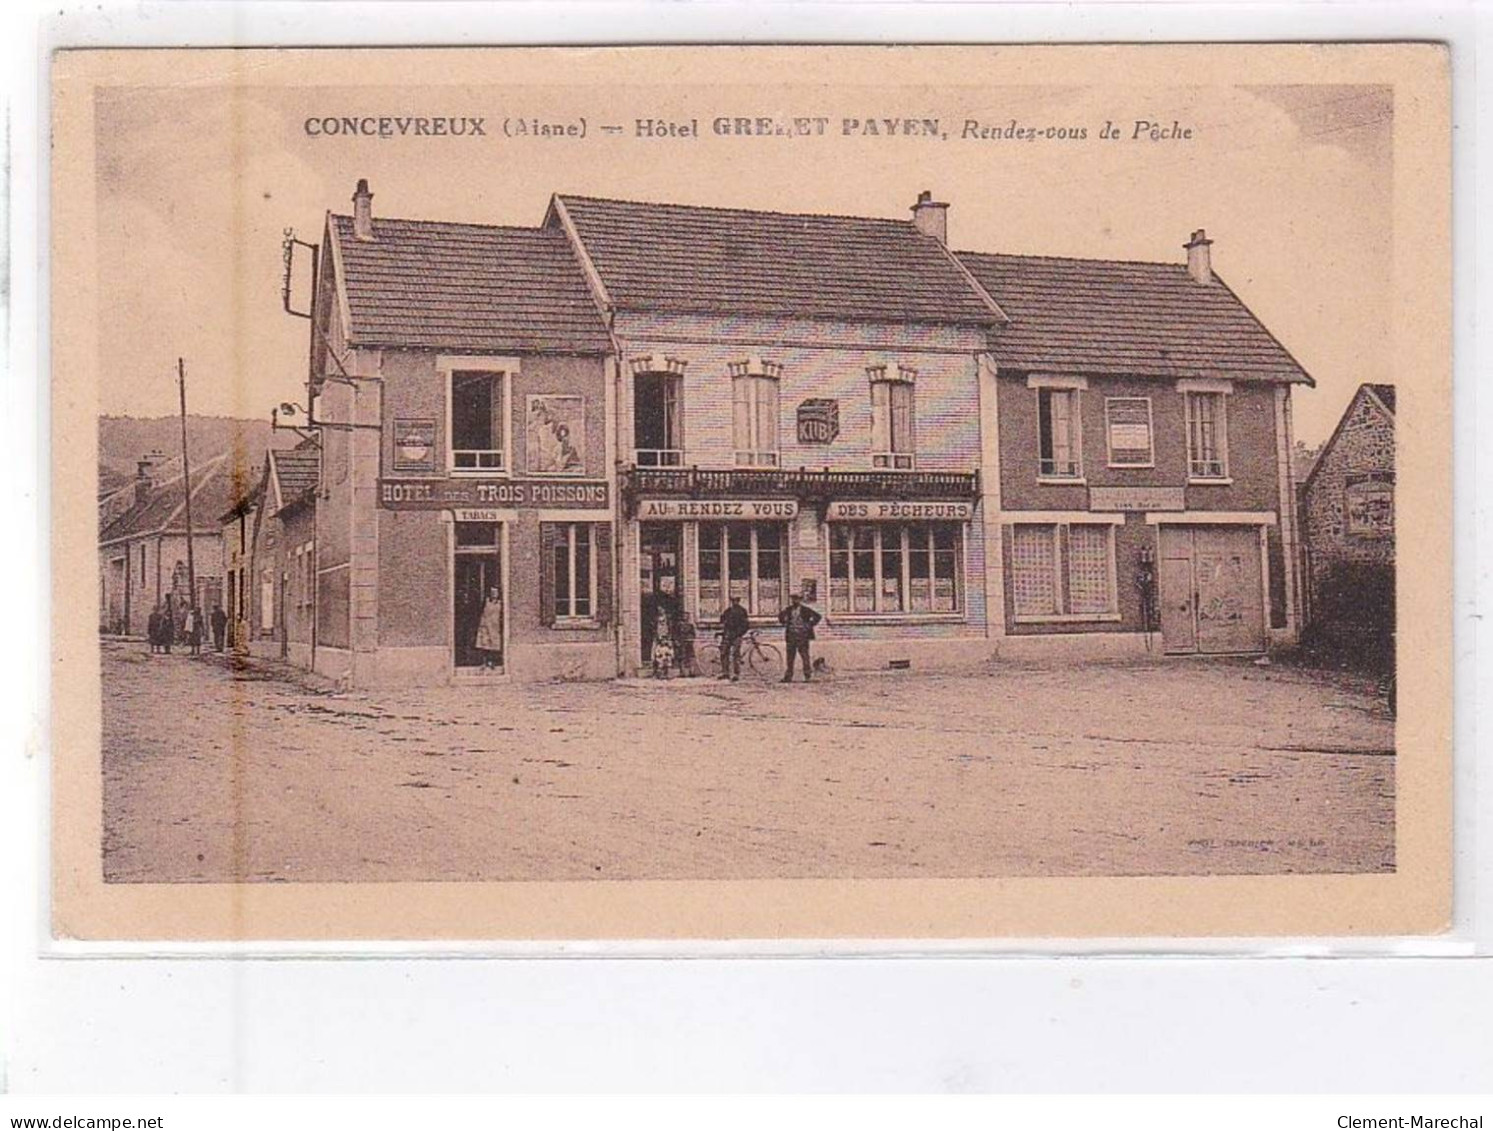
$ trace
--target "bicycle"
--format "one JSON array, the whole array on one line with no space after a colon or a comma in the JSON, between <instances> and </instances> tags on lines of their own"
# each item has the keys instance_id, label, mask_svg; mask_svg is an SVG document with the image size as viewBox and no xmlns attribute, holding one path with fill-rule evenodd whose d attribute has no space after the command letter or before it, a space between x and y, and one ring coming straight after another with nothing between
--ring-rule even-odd
<instances>
[{"instance_id":1,"label":"bicycle","mask_svg":"<svg viewBox=\"0 0 1493 1131\"><path fill-rule=\"evenodd\" d=\"M777 645L761 639L758 631L754 629L747 632L741 639L742 667L759 680L780 677L783 670L783 653ZM722 636L718 633L716 638L700 646L697 652L697 659L701 670L719 675L722 671Z\"/></svg>"}]
</instances>

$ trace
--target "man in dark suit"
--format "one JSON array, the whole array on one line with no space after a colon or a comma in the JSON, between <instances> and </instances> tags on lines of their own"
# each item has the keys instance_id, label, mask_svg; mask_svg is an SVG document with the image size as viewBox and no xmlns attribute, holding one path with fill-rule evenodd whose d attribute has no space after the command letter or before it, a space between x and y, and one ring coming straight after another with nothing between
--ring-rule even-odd
<instances>
[{"instance_id":1,"label":"man in dark suit","mask_svg":"<svg viewBox=\"0 0 1493 1131\"><path fill-rule=\"evenodd\" d=\"M721 670L719 679L739 680L741 665L742 642L749 629L749 616L738 595L732 595L728 606L723 612L720 619L721 639Z\"/></svg>"},{"instance_id":2,"label":"man in dark suit","mask_svg":"<svg viewBox=\"0 0 1493 1131\"><path fill-rule=\"evenodd\" d=\"M812 664L810 653L810 643L815 637L814 627L822 620L820 614L802 601L801 594L796 592L790 595L790 605L779 614L779 621L784 626L787 657L787 666L782 682L792 682L796 654L800 658L805 682L811 680Z\"/></svg>"}]
</instances>

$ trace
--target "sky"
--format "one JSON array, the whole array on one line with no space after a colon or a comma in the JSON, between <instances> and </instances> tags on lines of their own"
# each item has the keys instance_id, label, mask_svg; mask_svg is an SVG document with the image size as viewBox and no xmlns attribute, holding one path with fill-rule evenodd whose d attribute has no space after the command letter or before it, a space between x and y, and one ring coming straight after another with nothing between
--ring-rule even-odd
<instances>
[{"instance_id":1,"label":"sky","mask_svg":"<svg viewBox=\"0 0 1493 1131\"><path fill-rule=\"evenodd\" d=\"M318 242L326 210L345 212L358 177L370 179L375 215L522 225L539 224L552 192L740 207L902 217L923 188L949 204L950 244L963 250L1183 262L1189 232L1206 227L1216 270L1319 382L1296 396L1296 436L1311 445L1325 439L1358 384L1390 380L1391 92L1375 86L979 85L960 75L945 84L822 85L803 81L669 86L568 83L561 67L550 81L459 85L310 85L255 85L251 76L100 88L95 100L97 252L102 413L158 416L175 411L175 359L186 359L191 412L265 418L274 405L303 398L309 325L281 311L281 232ZM485 117L487 138L332 138L307 136L308 116L423 115ZM824 137L716 137L710 123L718 116L825 117ZM907 116L938 119L946 138L845 135L843 122ZM1085 129L1086 139L1022 141L960 136L971 118L983 125ZM503 122L534 118L587 125L587 138L504 137ZM699 138L636 138L638 117L699 121ZM1137 119L1182 123L1192 140L1130 140ZM1125 135L1117 143L1099 140L1106 120ZM606 137L599 125L621 123L625 133Z\"/></svg>"}]
</instances>

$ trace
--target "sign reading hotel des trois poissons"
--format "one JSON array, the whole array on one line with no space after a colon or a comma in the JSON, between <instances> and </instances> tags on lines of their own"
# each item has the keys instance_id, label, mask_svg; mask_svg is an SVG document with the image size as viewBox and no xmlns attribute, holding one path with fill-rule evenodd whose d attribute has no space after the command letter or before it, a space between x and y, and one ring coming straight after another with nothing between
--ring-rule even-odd
<instances>
[{"instance_id":1,"label":"sign reading hotel des trois poissons","mask_svg":"<svg viewBox=\"0 0 1493 1131\"><path fill-rule=\"evenodd\" d=\"M382 507L397 510L432 510L454 508L568 508L603 511L611 506L608 485L605 481L453 478L437 479L386 479L379 481L379 502Z\"/></svg>"},{"instance_id":2,"label":"sign reading hotel des trois poissons","mask_svg":"<svg viewBox=\"0 0 1493 1131\"><path fill-rule=\"evenodd\" d=\"M825 517L830 521L937 521L941 520L956 521L969 520L973 514L973 503L964 501L930 500L926 501L874 500L838 500L830 503Z\"/></svg>"},{"instance_id":3,"label":"sign reading hotel des trois poissons","mask_svg":"<svg viewBox=\"0 0 1493 1131\"><path fill-rule=\"evenodd\" d=\"M798 501L793 499L753 500L641 499L638 504L637 517L641 520L785 520L796 517L799 509Z\"/></svg>"}]
</instances>

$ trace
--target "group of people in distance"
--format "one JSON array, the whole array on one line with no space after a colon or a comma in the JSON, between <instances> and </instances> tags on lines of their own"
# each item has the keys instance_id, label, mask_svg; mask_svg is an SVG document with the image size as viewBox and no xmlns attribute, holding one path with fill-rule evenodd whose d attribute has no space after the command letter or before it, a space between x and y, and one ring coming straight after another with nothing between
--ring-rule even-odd
<instances>
[{"instance_id":1,"label":"group of people in distance","mask_svg":"<svg viewBox=\"0 0 1493 1131\"><path fill-rule=\"evenodd\" d=\"M815 638L815 627L822 619L820 614L803 600L801 592L790 594L790 603L777 615L785 635L786 667L781 682L792 682L795 666L801 669L804 682L812 679L811 641ZM660 613L651 659L653 675L662 678L677 665L688 674L698 674L693 661L693 625L683 621L671 631L664 614ZM743 644L751 629L749 614L738 595L732 595L719 620L720 642L720 680L739 680L742 664Z\"/></svg>"},{"instance_id":2,"label":"group of people in distance","mask_svg":"<svg viewBox=\"0 0 1493 1131\"><path fill-rule=\"evenodd\" d=\"M151 653L170 654L173 644L181 644L187 647L191 654L200 654L204 643L206 631L210 631L214 650L221 653L225 650L227 616L221 606L216 604L206 619L195 606L188 606L179 624L176 612L169 599L159 603L150 613L147 622L147 639Z\"/></svg>"}]
</instances>

